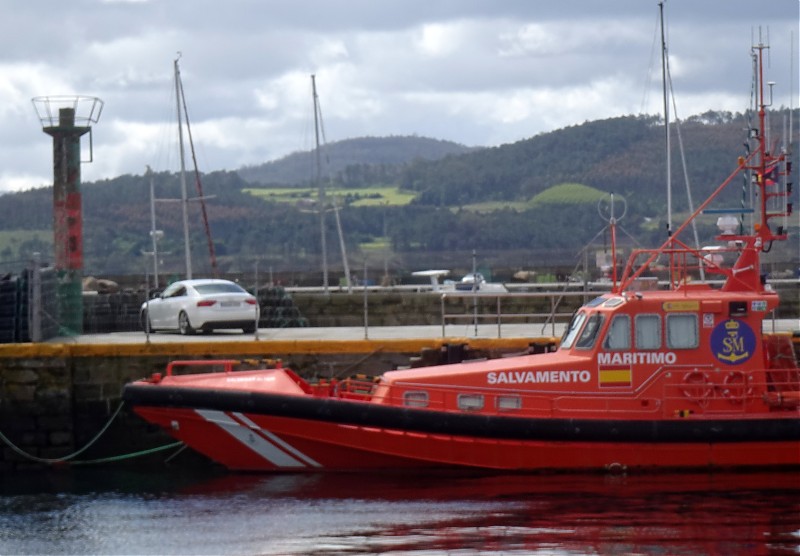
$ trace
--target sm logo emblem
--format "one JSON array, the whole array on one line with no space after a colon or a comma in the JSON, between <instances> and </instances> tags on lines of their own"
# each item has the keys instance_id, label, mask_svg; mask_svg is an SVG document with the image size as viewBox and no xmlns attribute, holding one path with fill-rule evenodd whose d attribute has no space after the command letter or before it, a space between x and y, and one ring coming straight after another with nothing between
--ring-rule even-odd
<instances>
[{"instance_id":1,"label":"sm logo emblem","mask_svg":"<svg viewBox=\"0 0 800 556\"><path fill-rule=\"evenodd\" d=\"M718 324L712 332L710 342L712 351L718 360L729 365L733 365L745 362L752 357L756 346L756 340L754 332L746 322L730 319Z\"/></svg>"}]
</instances>

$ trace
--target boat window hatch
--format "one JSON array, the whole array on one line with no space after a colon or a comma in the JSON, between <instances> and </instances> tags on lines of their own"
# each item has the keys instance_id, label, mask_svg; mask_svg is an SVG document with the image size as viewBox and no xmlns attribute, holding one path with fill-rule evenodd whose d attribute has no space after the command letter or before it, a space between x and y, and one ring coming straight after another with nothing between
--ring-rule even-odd
<instances>
[{"instance_id":1,"label":"boat window hatch","mask_svg":"<svg viewBox=\"0 0 800 556\"><path fill-rule=\"evenodd\" d=\"M424 391L407 391L403 393L403 402L405 406L412 407L428 407L429 403L429 397L428 392Z\"/></svg>"},{"instance_id":2,"label":"boat window hatch","mask_svg":"<svg viewBox=\"0 0 800 556\"><path fill-rule=\"evenodd\" d=\"M516 395L502 395L496 397L496 409L502 411L519 410L522 406L521 397Z\"/></svg>"},{"instance_id":3,"label":"boat window hatch","mask_svg":"<svg viewBox=\"0 0 800 556\"><path fill-rule=\"evenodd\" d=\"M604 295L595 298L586 303L584 306L589 308L598 306L604 303L608 298L608 297Z\"/></svg>"},{"instance_id":4,"label":"boat window hatch","mask_svg":"<svg viewBox=\"0 0 800 556\"><path fill-rule=\"evenodd\" d=\"M483 409L484 405L484 396L481 394L458 394L457 399L458 408L467 411L475 411Z\"/></svg>"}]
</instances>

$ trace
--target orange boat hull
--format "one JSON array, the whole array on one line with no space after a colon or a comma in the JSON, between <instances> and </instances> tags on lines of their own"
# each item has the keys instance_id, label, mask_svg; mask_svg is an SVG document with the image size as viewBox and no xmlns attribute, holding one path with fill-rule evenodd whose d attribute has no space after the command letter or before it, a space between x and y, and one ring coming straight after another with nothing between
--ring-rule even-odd
<instances>
[{"instance_id":1,"label":"orange boat hull","mask_svg":"<svg viewBox=\"0 0 800 556\"><path fill-rule=\"evenodd\" d=\"M145 419L160 426L204 455L232 470L251 471L305 471L456 467L523 471L556 470L565 471L592 470L734 468L800 466L800 442L794 439L782 441L705 442L681 441L657 442L627 441L573 441L504 439L434 433L337 423L307 419L248 414L233 412L140 406L135 409Z\"/></svg>"}]
</instances>

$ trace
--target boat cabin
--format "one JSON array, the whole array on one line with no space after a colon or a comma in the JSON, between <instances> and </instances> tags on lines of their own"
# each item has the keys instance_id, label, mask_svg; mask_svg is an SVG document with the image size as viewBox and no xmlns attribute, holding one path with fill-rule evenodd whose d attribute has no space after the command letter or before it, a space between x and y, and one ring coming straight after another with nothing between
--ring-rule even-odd
<instances>
[{"instance_id":1,"label":"boat cabin","mask_svg":"<svg viewBox=\"0 0 800 556\"><path fill-rule=\"evenodd\" d=\"M682 417L706 413L764 411L762 399L767 392L797 390L798 379L795 367L791 338L787 335L762 335L763 318L779 303L775 293L724 292L703 284L689 285L677 290L612 293L599 296L578 310L569 324L557 351L543 354L385 373L374 391L373 402L443 410L556 415L589 413L612 416L621 410L632 416L657 412L663 417Z\"/></svg>"}]
</instances>

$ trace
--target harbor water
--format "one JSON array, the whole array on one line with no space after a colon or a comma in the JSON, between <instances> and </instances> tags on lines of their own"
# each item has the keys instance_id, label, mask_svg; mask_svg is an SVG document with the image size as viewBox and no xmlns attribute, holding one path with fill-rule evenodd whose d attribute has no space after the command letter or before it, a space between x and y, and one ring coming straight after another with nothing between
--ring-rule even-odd
<instances>
[{"instance_id":1,"label":"harbor water","mask_svg":"<svg viewBox=\"0 0 800 556\"><path fill-rule=\"evenodd\" d=\"M3 476L0 503L0 554L205 555L333 555L378 554L416 555L525 554L570 555L583 554L668 554L673 555L800 554L800 476L797 472L633 475L588 475L470 474L449 472L394 474L315 474L249 475L167 468L152 470L68 468L60 470Z\"/></svg>"}]
</instances>

